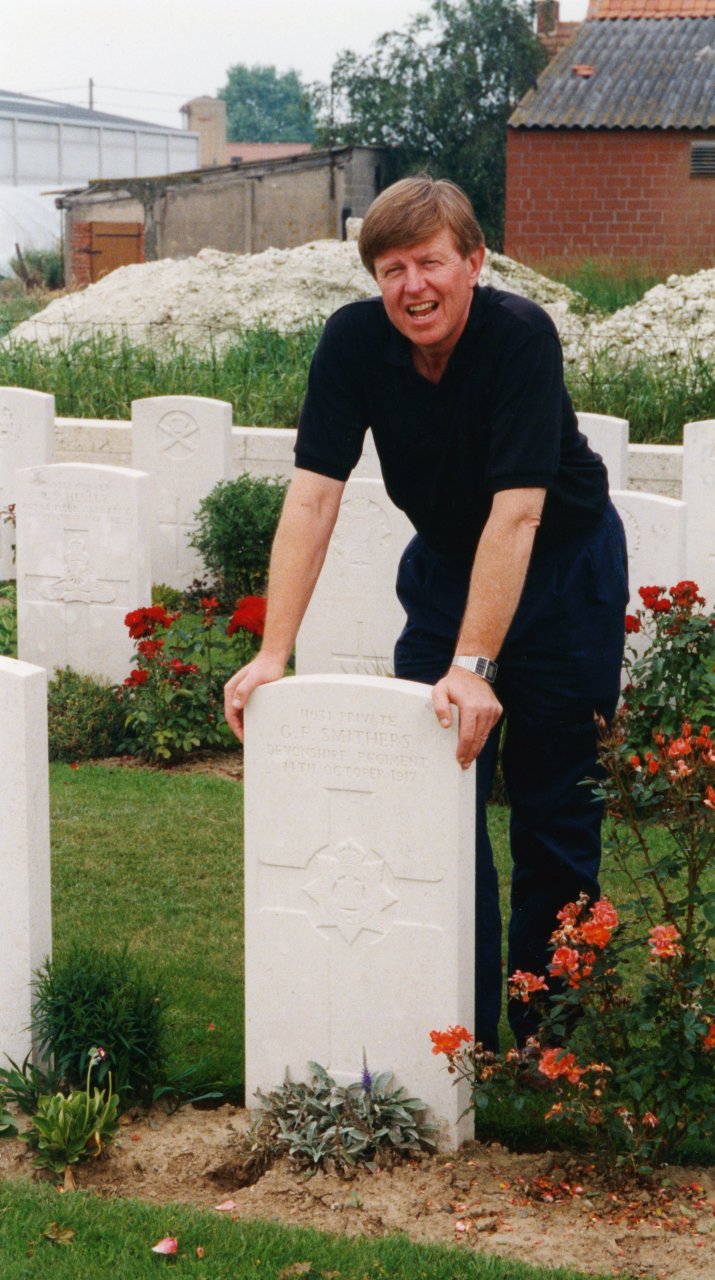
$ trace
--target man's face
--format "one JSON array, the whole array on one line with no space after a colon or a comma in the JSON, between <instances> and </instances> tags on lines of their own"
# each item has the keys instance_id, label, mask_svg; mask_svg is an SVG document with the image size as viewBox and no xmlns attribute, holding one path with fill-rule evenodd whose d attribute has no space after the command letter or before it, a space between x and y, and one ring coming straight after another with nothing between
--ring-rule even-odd
<instances>
[{"instance_id":1,"label":"man's face","mask_svg":"<svg viewBox=\"0 0 715 1280\"><path fill-rule=\"evenodd\" d=\"M475 286L484 260L484 248L479 248L465 258L461 256L450 230L444 229L416 245L389 250L375 259L375 274L389 319L395 327L415 345L429 353L446 356L453 350L466 324Z\"/></svg>"}]
</instances>

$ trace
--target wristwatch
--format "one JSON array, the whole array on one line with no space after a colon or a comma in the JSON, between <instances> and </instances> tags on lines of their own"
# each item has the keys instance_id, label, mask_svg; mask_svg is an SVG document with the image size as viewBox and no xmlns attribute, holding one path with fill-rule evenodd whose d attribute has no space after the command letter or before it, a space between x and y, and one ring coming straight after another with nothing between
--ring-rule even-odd
<instances>
[{"instance_id":1,"label":"wristwatch","mask_svg":"<svg viewBox=\"0 0 715 1280\"><path fill-rule=\"evenodd\" d=\"M451 665L462 667L481 677L492 686L495 681L498 669L497 663L487 657L479 656L468 656L460 655L454 657Z\"/></svg>"}]
</instances>

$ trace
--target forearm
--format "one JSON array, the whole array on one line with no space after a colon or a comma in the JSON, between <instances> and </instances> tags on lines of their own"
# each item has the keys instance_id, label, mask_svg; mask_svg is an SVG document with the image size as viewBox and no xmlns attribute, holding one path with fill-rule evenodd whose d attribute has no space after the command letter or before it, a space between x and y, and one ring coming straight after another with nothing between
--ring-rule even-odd
<instances>
[{"instance_id":1,"label":"forearm","mask_svg":"<svg viewBox=\"0 0 715 1280\"><path fill-rule=\"evenodd\" d=\"M343 486L337 482L327 481L316 490L316 485L306 480L304 475L298 472L289 489L274 540L270 561L267 612L262 651L286 664L293 648L299 627L321 570L337 516Z\"/></svg>"},{"instance_id":2,"label":"forearm","mask_svg":"<svg viewBox=\"0 0 715 1280\"><path fill-rule=\"evenodd\" d=\"M457 642L456 653L483 656L496 659L519 603L527 573L544 498L542 490L496 494L492 511L480 538L471 576L467 603ZM515 502L516 493L530 495L526 502Z\"/></svg>"}]
</instances>

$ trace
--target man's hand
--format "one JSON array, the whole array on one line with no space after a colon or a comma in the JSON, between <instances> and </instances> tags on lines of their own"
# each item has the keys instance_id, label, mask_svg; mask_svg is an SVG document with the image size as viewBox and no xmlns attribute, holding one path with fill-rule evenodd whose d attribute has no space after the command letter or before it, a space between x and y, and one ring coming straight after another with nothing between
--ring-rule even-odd
<instances>
[{"instance_id":1,"label":"man's hand","mask_svg":"<svg viewBox=\"0 0 715 1280\"><path fill-rule=\"evenodd\" d=\"M247 702L254 690L261 685L279 680L284 675L285 664L279 660L261 652L248 664L236 672L224 686L224 712L226 721L236 737L243 742L244 738L243 712Z\"/></svg>"},{"instance_id":2,"label":"man's hand","mask_svg":"<svg viewBox=\"0 0 715 1280\"><path fill-rule=\"evenodd\" d=\"M452 727L452 703L459 708L459 733L456 757L463 769L467 769L481 752L492 729L499 721L503 709L490 684L475 674L460 667L450 667L449 671L433 688L432 697L435 713L441 725L446 728Z\"/></svg>"}]
</instances>

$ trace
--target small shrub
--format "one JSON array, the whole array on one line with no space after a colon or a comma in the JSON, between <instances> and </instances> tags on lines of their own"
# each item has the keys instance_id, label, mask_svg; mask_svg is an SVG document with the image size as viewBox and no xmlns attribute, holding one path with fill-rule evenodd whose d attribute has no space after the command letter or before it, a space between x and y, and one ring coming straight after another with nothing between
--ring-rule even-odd
<instances>
[{"instance_id":1,"label":"small shrub","mask_svg":"<svg viewBox=\"0 0 715 1280\"><path fill-rule=\"evenodd\" d=\"M112 1091L112 1077L109 1071L106 1092L95 1087L90 1094L90 1076L93 1068L107 1059L104 1047L96 1047L89 1050L85 1087L66 1096L61 1093L39 1096L37 1110L30 1127L21 1135L35 1153L35 1164L41 1168L47 1168L56 1173L67 1172L70 1165L99 1156L105 1147L115 1137L119 1127L119 1096ZM74 1186L72 1179L65 1186Z\"/></svg>"},{"instance_id":2,"label":"small shrub","mask_svg":"<svg viewBox=\"0 0 715 1280\"><path fill-rule=\"evenodd\" d=\"M364 1067L361 1080L347 1086L339 1086L323 1067L313 1062L309 1066L313 1074L309 1083L297 1083L287 1080L283 1086L265 1095L258 1091L261 1111L256 1130L255 1149L265 1152L264 1160L286 1153L299 1168L313 1169L327 1167L339 1171L360 1164L374 1169L379 1161L384 1163L419 1154L422 1149L434 1147L435 1126L424 1121L425 1103L410 1096L405 1088L389 1090L390 1072L373 1075Z\"/></svg>"},{"instance_id":3,"label":"small shrub","mask_svg":"<svg viewBox=\"0 0 715 1280\"><path fill-rule=\"evenodd\" d=\"M169 614L162 604L136 610L126 616L125 622L136 645L135 664L121 691L125 713L125 724L132 737L124 744L130 752L157 763L169 764L200 749L237 746L223 715L223 686L230 675L254 656L265 616L265 599L251 596L239 602L230 620L216 614L220 603L216 597L204 597L200 614Z\"/></svg>"},{"instance_id":4,"label":"small shrub","mask_svg":"<svg viewBox=\"0 0 715 1280\"><path fill-rule=\"evenodd\" d=\"M0 1090L4 1096L6 1102L11 1102L18 1106L23 1113L30 1116L37 1111L39 1097L58 1091L59 1079L56 1072L44 1070L32 1062L29 1054L23 1061L21 1066L8 1057L9 1067L0 1069Z\"/></svg>"},{"instance_id":5,"label":"small shrub","mask_svg":"<svg viewBox=\"0 0 715 1280\"><path fill-rule=\"evenodd\" d=\"M14 583L0 584L0 655L13 658L17 656L17 605L16 588Z\"/></svg>"},{"instance_id":6,"label":"small shrub","mask_svg":"<svg viewBox=\"0 0 715 1280\"><path fill-rule=\"evenodd\" d=\"M182 591L167 584L153 584L151 596L153 605L162 605L167 612L176 612L182 607L183 599L183 595Z\"/></svg>"},{"instance_id":7,"label":"small shrub","mask_svg":"<svg viewBox=\"0 0 715 1280\"><path fill-rule=\"evenodd\" d=\"M48 684L48 728L50 760L70 762L116 755L125 736L124 713L115 687L77 673L68 667L58 671Z\"/></svg>"},{"instance_id":8,"label":"small shrub","mask_svg":"<svg viewBox=\"0 0 715 1280\"><path fill-rule=\"evenodd\" d=\"M219 483L201 503L196 518L197 528L189 542L200 553L215 583L216 590L224 603L231 606L238 597L263 592L267 582L270 550L286 492L286 483L243 475L237 479Z\"/></svg>"},{"instance_id":9,"label":"small shrub","mask_svg":"<svg viewBox=\"0 0 715 1280\"><path fill-rule=\"evenodd\" d=\"M45 288L51 290L58 290L64 288L64 265L61 244L52 249L23 249L21 259L17 257L10 259L10 266L27 286L34 288Z\"/></svg>"},{"instance_id":10,"label":"small shrub","mask_svg":"<svg viewBox=\"0 0 715 1280\"><path fill-rule=\"evenodd\" d=\"M89 1065L90 1045L101 1045L107 1055L97 1066L97 1080L100 1085L111 1070L117 1092L126 1100L132 1098L149 1101L155 1085L164 1079L167 1052L164 990L156 977L148 975L126 949L110 952L77 944L61 960L47 960L36 976L33 1009L33 1025L43 1054L52 1056L57 1073L72 1087L82 1086Z\"/></svg>"}]
</instances>

